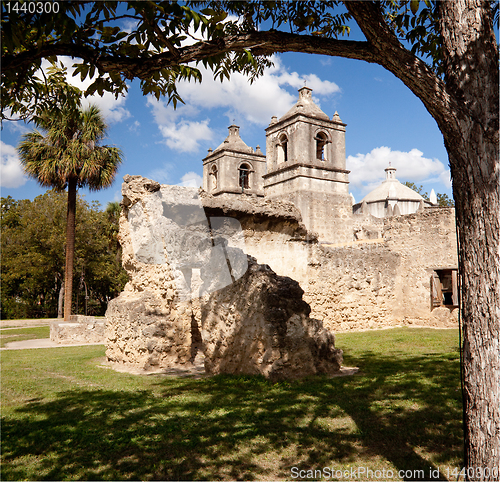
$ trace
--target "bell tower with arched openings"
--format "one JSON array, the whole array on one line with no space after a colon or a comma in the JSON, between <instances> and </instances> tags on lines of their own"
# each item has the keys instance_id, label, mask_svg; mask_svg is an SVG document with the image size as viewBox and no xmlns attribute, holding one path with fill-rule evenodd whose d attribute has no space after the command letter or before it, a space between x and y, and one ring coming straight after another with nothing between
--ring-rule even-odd
<instances>
[{"instance_id":1,"label":"bell tower with arched openings","mask_svg":"<svg viewBox=\"0 0 500 482\"><path fill-rule=\"evenodd\" d=\"M203 187L205 191L213 195L225 194L246 194L260 197L264 196L263 183L263 176L266 170L266 159L259 146L255 150L247 145L241 138L239 132L239 127L232 124L229 128L229 134L222 144L213 151L209 150L208 154L203 160Z\"/></svg>"},{"instance_id":2,"label":"bell tower with arched openings","mask_svg":"<svg viewBox=\"0 0 500 482\"><path fill-rule=\"evenodd\" d=\"M267 172L264 176L264 190L266 198L282 199L292 201L301 212L303 221L307 228L318 233L322 241L333 243L340 243L352 240L352 203L348 187L348 173L345 156L345 125L336 112L331 120L312 100L312 89L304 87L299 90L299 98L296 104L281 118L274 117L266 131Z\"/></svg>"}]
</instances>

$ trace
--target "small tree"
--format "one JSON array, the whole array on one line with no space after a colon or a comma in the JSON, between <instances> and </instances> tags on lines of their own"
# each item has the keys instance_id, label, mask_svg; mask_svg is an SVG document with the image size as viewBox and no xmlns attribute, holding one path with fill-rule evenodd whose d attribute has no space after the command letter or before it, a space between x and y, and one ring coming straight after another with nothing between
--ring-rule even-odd
<instances>
[{"instance_id":1,"label":"small tree","mask_svg":"<svg viewBox=\"0 0 500 482\"><path fill-rule=\"evenodd\" d=\"M449 198L447 194L443 193L437 193L436 195L437 201L437 205L441 207L454 207L454 203L452 199ZM409 181L407 181L402 184L413 190L419 194L425 199L429 202L429 195L424 189L422 185L418 186L414 183Z\"/></svg>"},{"instance_id":2,"label":"small tree","mask_svg":"<svg viewBox=\"0 0 500 482\"><path fill-rule=\"evenodd\" d=\"M71 314L76 212L76 194L78 188L86 186L91 190L96 191L111 185L122 159L122 152L116 147L98 145L106 136L106 125L98 108L94 105L82 110L70 101L51 109L44 109L33 121L43 132L35 131L24 135L18 147L20 158L26 174L35 179L43 186L63 190L68 189L66 232L66 250L64 308L64 320L69 321Z\"/></svg>"}]
</instances>

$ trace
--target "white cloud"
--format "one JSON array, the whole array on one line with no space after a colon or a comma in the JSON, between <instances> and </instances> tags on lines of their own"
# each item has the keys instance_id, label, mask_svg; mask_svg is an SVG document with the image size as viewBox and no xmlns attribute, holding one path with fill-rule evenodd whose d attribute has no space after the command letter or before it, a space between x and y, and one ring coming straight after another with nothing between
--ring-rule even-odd
<instances>
[{"instance_id":1,"label":"white cloud","mask_svg":"<svg viewBox=\"0 0 500 482\"><path fill-rule=\"evenodd\" d=\"M15 147L0 141L1 160L0 179L0 186L8 188L16 188L25 184L27 180L20 162L17 151Z\"/></svg>"},{"instance_id":2,"label":"white cloud","mask_svg":"<svg viewBox=\"0 0 500 482\"><path fill-rule=\"evenodd\" d=\"M163 101L158 102L152 97L148 97L147 104L152 110L153 116L168 147L183 152L196 152L199 147L198 141L213 140L213 133L209 125L209 118L201 121L197 118L204 109L227 108L226 114L230 123L237 119L244 119L252 123L263 126L268 125L273 115L283 115L292 107L298 98L298 94L292 95L284 87L290 86L298 89L304 85L304 81L314 90L315 95L328 96L341 91L334 82L320 79L316 74L301 76L296 72L288 72L278 57L273 57L274 65L251 85L247 76L240 74L233 74L230 81L221 82L214 79L211 71L200 67L203 77L202 83L182 81L178 83L178 91L186 104L180 106L175 110Z\"/></svg>"},{"instance_id":3,"label":"white cloud","mask_svg":"<svg viewBox=\"0 0 500 482\"><path fill-rule=\"evenodd\" d=\"M113 198L113 202L121 202L123 198L123 196L121 192L121 190L118 190L114 192Z\"/></svg>"},{"instance_id":4,"label":"white cloud","mask_svg":"<svg viewBox=\"0 0 500 482\"><path fill-rule=\"evenodd\" d=\"M104 92L103 97L96 94L82 99L82 107L86 107L91 104L97 105L101 111L107 123L119 122L128 118L132 115L125 107L127 94L120 95L116 100L113 93L108 92ZM80 75L73 76L74 69L72 64L80 63L69 57L64 56L60 56L57 63L61 62L67 69L66 79L68 83L78 88L84 92L93 81L88 77L82 82ZM43 60L41 68L46 71L50 64L47 60Z\"/></svg>"},{"instance_id":5,"label":"white cloud","mask_svg":"<svg viewBox=\"0 0 500 482\"><path fill-rule=\"evenodd\" d=\"M417 149L413 149L408 152L394 151L389 147L384 146L373 149L370 153L365 154L358 153L356 156L348 156L346 163L347 167L351 172L349 175L349 179L352 186L359 189L363 192L369 192L380 184L385 178L385 174L384 169L390 165L397 169L396 176L401 182L407 181L416 182L428 181L431 178L438 178L442 181L449 173L442 162L437 159L433 159L425 158L422 152Z\"/></svg>"},{"instance_id":6,"label":"white cloud","mask_svg":"<svg viewBox=\"0 0 500 482\"><path fill-rule=\"evenodd\" d=\"M150 95L147 100L147 105L151 107L154 118L166 145L172 149L181 152L196 152L199 148L199 141L208 141L213 139L213 133L209 126L209 119L198 121L188 120L184 117L191 117L198 113L197 109L190 106L180 106L176 111L171 105L167 105L166 101L158 101Z\"/></svg>"},{"instance_id":7,"label":"white cloud","mask_svg":"<svg viewBox=\"0 0 500 482\"><path fill-rule=\"evenodd\" d=\"M315 94L324 95L329 95L340 92L339 86L333 82L326 80L322 80L315 74L310 74L300 77L297 72L287 73L289 72L283 72L278 75L279 85L287 84L297 89L297 90L304 86L304 83L313 90Z\"/></svg>"},{"instance_id":8,"label":"white cloud","mask_svg":"<svg viewBox=\"0 0 500 482\"><path fill-rule=\"evenodd\" d=\"M313 89L315 95L327 96L340 92L339 86L333 82L326 80L321 80L315 73L301 76L296 72L288 72L278 57L273 56L274 65L252 84L248 82L248 77L242 74L233 74L230 81L221 82L214 79L211 71L200 67L203 77L202 84L184 81L179 83L178 89L182 98L189 104L206 108L226 107L229 109L227 114L231 122L233 117L243 118L258 125L268 125L273 115L281 115L288 111L297 100L298 94L291 95L283 86L289 86L298 89L304 86L304 82Z\"/></svg>"},{"instance_id":9,"label":"white cloud","mask_svg":"<svg viewBox=\"0 0 500 482\"><path fill-rule=\"evenodd\" d=\"M203 177L196 173L191 171L185 174L181 177L181 183L178 184L185 187L201 187L203 184Z\"/></svg>"},{"instance_id":10,"label":"white cloud","mask_svg":"<svg viewBox=\"0 0 500 482\"><path fill-rule=\"evenodd\" d=\"M209 120L208 119L201 121L181 121L180 123L160 126L160 131L165 140L166 145L172 149L181 152L195 152L200 148L198 141L212 139L212 131L208 126Z\"/></svg>"},{"instance_id":11,"label":"white cloud","mask_svg":"<svg viewBox=\"0 0 500 482\"><path fill-rule=\"evenodd\" d=\"M107 123L120 122L130 117L131 113L124 107L126 100L126 96L120 96L117 100L112 93L106 92L102 97L95 95L82 99L82 105L84 108L91 104L94 104L98 106Z\"/></svg>"}]
</instances>

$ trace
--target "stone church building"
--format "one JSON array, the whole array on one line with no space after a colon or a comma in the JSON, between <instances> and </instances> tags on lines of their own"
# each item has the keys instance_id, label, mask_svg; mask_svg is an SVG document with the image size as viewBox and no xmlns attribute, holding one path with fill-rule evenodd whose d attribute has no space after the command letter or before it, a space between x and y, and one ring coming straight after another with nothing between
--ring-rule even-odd
<instances>
[{"instance_id":1,"label":"stone church building","mask_svg":"<svg viewBox=\"0 0 500 482\"><path fill-rule=\"evenodd\" d=\"M163 185L140 176L124 176L119 238L122 246L122 263L130 278L119 298L110 301L106 315L107 361L147 369L192 363L201 345L206 356L205 367L208 373L259 373L278 376L287 365L291 376L339 370L341 359L331 332L403 326L457 327L458 303L457 251L454 209L437 207L397 181L395 168L388 166L385 181L354 206L345 156L345 125L336 112L330 119L313 101L310 88L301 87L297 103L279 119L274 116L266 130L266 156L259 147L251 148L241 138L238 126L232 125L224 142L203 159L203 189ZM291 351L281 356L277 348L289 340ZM313 359L315 364L305 370L303 361ZM298 349L314 348L308 355ZM311 359L312 352L326 354Z\"/></svg>"},{"instance_id":2,"label":"stone church building","mask_svg":"<svg viewBox=\"0 0 500 482\"><path fill-rule=\"evenodd\" d=\"M273 116L270 124L266 129L266 156L257 145L255 150L244 142L240 136L239 127L235 125L229 126L229 135L214 151L210 150L203 160L203 187L206 192L214 196L225 194L236 196L249 195L268 199L292 202L300 211L304 225L310 231L318 234L319 240L325 243L340 243L354 240L354 215L372 215L375 219L414 213L432 204L417 193L399 182L395 176L396 169L391 167L386 168L386 180L359 203L353 206L349 188L349 172L346 168L345 141L346 124L342 122L337 111L331 119L312 100L312 89L304 87L299 90L298 102L281 118Z\"/></svg>"},{"instance_id":3,"label":"stone church building","mask_svg":"<svg viewBox=\"0 0 500 482\"><path fill-rule=\"evenodd\" d=\"M241 138L238 125L230 125L227 139L203 159L203 188L207 195L230 206L238 201L257 202L289 201L298 209L303 224L320 249L300 253L299 244L270 233L262 234L257 222L245 231L246 249L258 262L269 264L278 274L290 276L300 282L314 315L320 317L334 330L407 323L446 325L456 323L458 300L456 239L454 209L438 207L398 181L395 167L387 166L385 180L355 205L349 191L349 172L346 168L345 140L346 126L336 111L331 118L314 103L311 88L301 87L296 104L280 118L274 116L266 130L266 156L259 148L249 147Z\"/></svg>"}]
</instances>

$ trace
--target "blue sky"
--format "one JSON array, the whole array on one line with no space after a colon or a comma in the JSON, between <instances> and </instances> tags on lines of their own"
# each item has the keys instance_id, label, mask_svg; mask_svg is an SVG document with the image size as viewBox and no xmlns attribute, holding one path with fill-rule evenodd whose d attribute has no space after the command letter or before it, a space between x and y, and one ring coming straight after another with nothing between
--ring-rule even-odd
<instances>
[{"instance_id":1,"label":"blue sky","mask_svg":"<svg viewBox=\"0 0 500 482\"><path fill-rule=\"evenodd\" d=\"M215 149L227 137L227 127L234 122L240 126L241 137L250 147L260 146L265 153L265 130L273 115L280 117L297 101L299 88L305 84L313 90L313 99L330 117L337 111L346 125L346 152L351 191L357 202L385 178L384 168L390 164L397 168L396 176L401 182L410 181L423 186L424 190L445 193L451 197L451 186L447 155L441 133L423 105L400 80L380 66L360 61L316 55L288 53L273 57L275 65L253 84L237 73L227 82L214 81L210 72L203 72L203 83L181 83L178 89L185 103L175 110L164 101L143 96L137 82L132 82L128 93L117 100L110 94L90 99L103 109L109 128L106 144L119 146L124 154L124 161L112 186L96 193L80 190L87 201L98 200L104 208L108 202L119 201L122 179L125 174L145 176L165 184L201 185L202 161L209 148ZM17 122L5 122L1 135L1 195L21 199L32 199L47 190L23 175L15 149L22 135L33 127ZM70 67L72 60L63 58L64 63ZM75 78L72 82L82 88L81 83Z\"/></svg>"}]
</instances>

